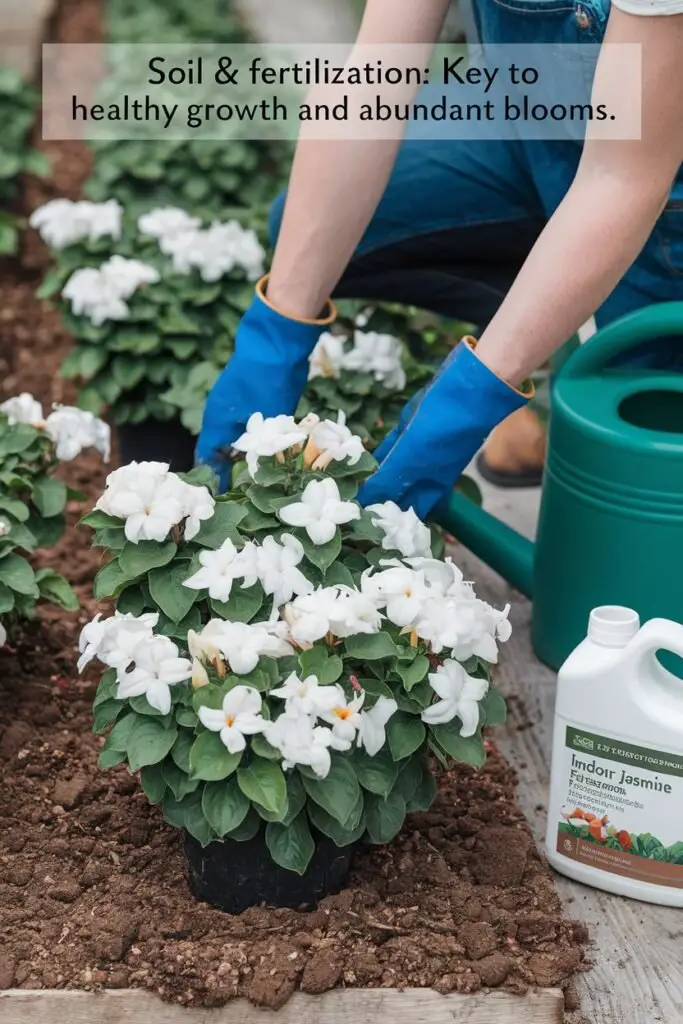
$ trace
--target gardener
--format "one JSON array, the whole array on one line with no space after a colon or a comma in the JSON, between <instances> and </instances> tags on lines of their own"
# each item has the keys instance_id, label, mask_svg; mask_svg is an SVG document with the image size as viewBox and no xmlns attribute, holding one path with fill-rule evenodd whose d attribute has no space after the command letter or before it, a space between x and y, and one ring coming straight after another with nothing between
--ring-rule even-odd
<instances>
[{"instance_id":1,"label":"gardener","mask_svg":"<svg viewBox=\"0 0 683 1024\"><path fill-rule=\"evenodd\" d=\"M409 303L487 326L475 350L461 341L427 391L406 410L401 422L376 452L381 465L359 495L364 504L392 500L425 518L450 490L489 432L530 397L521 391L522 382L595 313L598 325L646 304L683 297L683 0L616 0L608 16L607 0L475 0L475 16L483 42L593 42L604 34L606 42L642 44L642 142L586 142L583 148L572 142L415 142L372 141L300 143L296 154L287 201L276 204L273 219L279 235L270 278L260 286L238 332L235 353L209 397L197 450L199 459L226 473L226 454L252 412L293 413L307 380L307 359L318 338L335 317L328 295ZM448 0L368 0L359 43L431 42L438 39Z\"/></svg>"}]
</instances>

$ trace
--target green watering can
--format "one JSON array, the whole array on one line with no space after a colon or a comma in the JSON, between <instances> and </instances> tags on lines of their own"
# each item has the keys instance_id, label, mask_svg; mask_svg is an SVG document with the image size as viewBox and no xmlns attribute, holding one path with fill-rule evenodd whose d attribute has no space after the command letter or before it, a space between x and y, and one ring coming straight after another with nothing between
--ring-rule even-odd
<instances>
[{"instance_id":1,"label":"green watering can","mask_svg":"<svg viewBox=\"0 0 683 1024\"><path fill-rule=\"evenodd\" d=\"M683 374L624 367L606 369L613 359L646 341L683 334L683 301L652 306L622 318L599 331L564 364L554 383L547 461L537 538L535 545L456 492L436 509L435 519L525 595L533 597L532 642L536 655L556 670L585 635L589 612L596 606L616 604L637 609L642 621L659 616L683 622Z\"/></svg>"}]
</instances>

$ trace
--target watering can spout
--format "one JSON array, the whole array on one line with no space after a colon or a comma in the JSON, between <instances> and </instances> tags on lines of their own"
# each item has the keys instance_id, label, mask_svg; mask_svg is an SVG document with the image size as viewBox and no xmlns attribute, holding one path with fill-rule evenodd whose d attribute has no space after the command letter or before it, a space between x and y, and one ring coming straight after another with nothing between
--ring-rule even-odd
<instances>
[{"instance_id":1,"label":"watering can spout","mask_svg":"<svg viewBox=\"0 0 683 1024\"><path fill-rule=\"evenodd\" d=\"M435 521L484 561L524 595L530 598L532 593L534 547L533 543L485 511L461 493L453 491L449 498L441 502L434 511Z\"/></svg>"}]
</instances>

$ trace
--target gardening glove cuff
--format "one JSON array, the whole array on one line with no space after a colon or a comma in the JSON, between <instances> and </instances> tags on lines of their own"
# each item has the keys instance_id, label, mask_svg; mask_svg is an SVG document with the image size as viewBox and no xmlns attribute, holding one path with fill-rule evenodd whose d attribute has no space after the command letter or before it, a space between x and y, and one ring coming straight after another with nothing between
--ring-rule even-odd
<instances>
[{"instance_id":1,"label":"gardening glove cuff","mask_svg":"<svg viewBox=\"0 0 683 1024\"><path fill-rule=\"evenodd\" d=\"M376 452L380 465L378 471L366 481L358 497L364 506L392 500L405 510L412 507L424 520L439 501L447 497L463 471L491 431L510 414L527 403L533 394L533 385L523 391L517 390L487 367L476 354L474 339L467 337L455 348L429 386L407 405L398 425Z\"/></svg>"},{"instance_id":2,"label":"gardening glove cuff","mask_svg":"<svg viewBox=\"0 0 683 1024\"><path fill-rule=\"evenodd\" d=\"M235 340L235 351L210 393L204 412L202 427L196 450L196 458L199 463L208 465L220 476L222 488L227 488L230 468L229 457L231 447L244 431L251 415L258 411L266 417L293 413L306 386L309 369L309 357L321 335L336 319L336 308L329 299L320 318L313 320L298 319L277 308L268 300L266 292L268 278L264 277L257 285L253 301L240 323Z\"/></svg>"}]
</instances>

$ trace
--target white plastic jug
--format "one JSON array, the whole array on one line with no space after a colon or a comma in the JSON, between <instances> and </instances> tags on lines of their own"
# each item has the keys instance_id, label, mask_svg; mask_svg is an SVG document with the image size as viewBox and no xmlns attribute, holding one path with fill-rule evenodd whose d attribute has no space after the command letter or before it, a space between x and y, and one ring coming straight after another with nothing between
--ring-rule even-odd
<instances>
[{"instance_id":1,"label":"white plastic jug","mask_svg":"<svg viewBox=\"0 0 683 1024\"><path fill-rule=\"evenodd\" d=\"M559 674L555 713L549 813L546 840L547 856L554 869L584 884L652 903L683 907L683 681L666 670L657 659L656 652L663 649L683 657L683 625L664 619L651 619L641 628L637 612L615 605L595 609L590 616L587 637L563 664Z\"/></svg>"}]
</instances>

